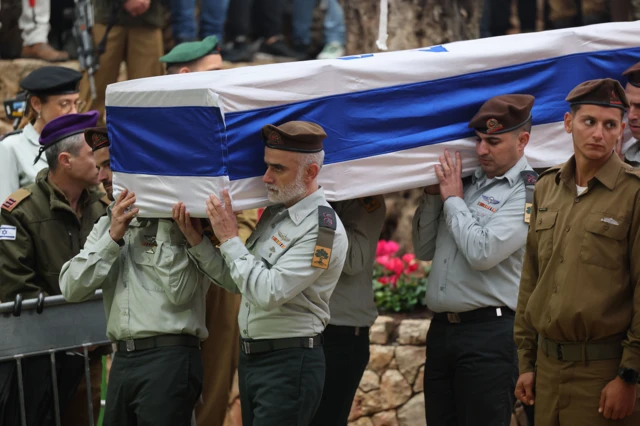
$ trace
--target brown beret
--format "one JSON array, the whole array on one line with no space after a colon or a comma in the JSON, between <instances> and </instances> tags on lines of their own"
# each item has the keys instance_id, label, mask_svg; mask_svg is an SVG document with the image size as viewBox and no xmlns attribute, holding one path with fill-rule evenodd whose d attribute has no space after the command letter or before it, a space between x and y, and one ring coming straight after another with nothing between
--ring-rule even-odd
<instances>
[{"instance_id":1,"label":"brown beret","mask_svg":"<svg viewBox=\"0 0 640 426\"><path fill-rule=\"evenodd\" d=\"M624 90L618 81L610 78L591 80L581 83L572 90L566 98L566 100L571 106L584 104L597 105L607 107L614 107L624 110L629 107L629 104Z\"/></svg>"},{"instance_id":2,"label":"brown beret","mask_svg":"<svg viewBox=\"0 0 640 426\"><path fill-rule=\"evenodd\" d=\"M300 121L290 121L279 126L275 126L270 124L266 125L262 128L262 137L264 142L267 147L274 149L306 153L315 153L323 150L323 141L327 136L324 130L318 125L312 122Z\"/></svg>"},{"instance_id":3,"label":"brown beret","mask_svg":"<svg viewBox=\"0 0 640 426\"><path fill-rule=\"evenodd\" d=\"M91 147L93 151L106 147L110 146L110 143L108 139L107 128L105 127L95 127L93 128L89 128L84 131L84 136L85 140Z\"/></svg>"},{"instance_id":4,"label":"brown beret","mask_svg":"<svg viewBox=\"0 0 640 426\"><path fill-rule=\"evenodd\" d=\"M485 102L467 126L485 134L500 134L509 132L519 128L531 120L531 110L533 106L535 98L531 95L519 94L508 94L494 97Z\"/></svg>"},{"instance_id":5,"label":"brown beret","mask_svg":"<svg viewBox=\"0 0 640 426\"><path fill-rule=\"evenodd\" d=\"M632 66L623 72L622 76L627 76L628 80L628 82L632 85L636 87L640 87L640 62Z\"/></svg>"}]
</instances>

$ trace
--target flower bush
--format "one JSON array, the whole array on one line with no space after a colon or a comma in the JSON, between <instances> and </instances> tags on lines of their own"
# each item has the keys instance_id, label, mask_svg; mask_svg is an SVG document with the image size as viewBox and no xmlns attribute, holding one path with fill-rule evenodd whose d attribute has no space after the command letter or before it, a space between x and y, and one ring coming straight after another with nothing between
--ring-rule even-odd
<instances>
[{"instance_id":1,"label":"flower bush","mask_svg":"<svg viewBox=\"0 0 640 426\"><path fill-rule=\"evenodd\" d=\"M373 273L373 285L376 304L380 312L411 312L417 308L424 307L424 298L427 286L427 277L431 267L425 267L411 252L398 257L399 245L393 241L380 240L377 247L375 263Z\"/></svg>"}]
</instances>

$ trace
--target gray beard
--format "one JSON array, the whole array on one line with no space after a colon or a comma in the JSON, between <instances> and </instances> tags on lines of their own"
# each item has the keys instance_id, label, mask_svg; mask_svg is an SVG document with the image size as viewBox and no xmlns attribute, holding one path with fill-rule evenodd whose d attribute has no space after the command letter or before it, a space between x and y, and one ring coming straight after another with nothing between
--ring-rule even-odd
<instances>
[{"instance_id":1,"label":"gray beard","mask_svg":"<svg viewBox=\"0 0 640 426\"><path fill-rule=\"evenodd\" d=\"M304 197L306 191L306 187L299 175L291 183L279 188L275 185L266 184L267 189L275 190L275 192L269 191L268 196L269 201L278 204L292 204Z\"/></svg>"}]
</instances>

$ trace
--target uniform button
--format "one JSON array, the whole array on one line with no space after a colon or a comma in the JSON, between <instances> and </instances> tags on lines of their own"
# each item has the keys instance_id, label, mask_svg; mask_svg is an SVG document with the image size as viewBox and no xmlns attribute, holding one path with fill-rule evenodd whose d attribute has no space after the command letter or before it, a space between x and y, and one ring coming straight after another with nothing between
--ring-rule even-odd
<instances>
[{"instance_id":1,"label":"uniform button","mask_svg":"<svg viewBox=\"0 0 640 426\"><path fill-rule=\"evenodd\" d=\"M128 311L127 310L123 310L123 316L127 316L128 315Z\"/></svg>"},{"instance_id":2,"label":"uniform button","mask_svg":"<svg viewBox=\"0 0 640 426\"><path fill-rule=\"evenodd\" d=\"M444 261L444 264L446 264L448 260L446 258Z\"/></svg>"},{"instance_id":3,"label":"uniform button","mask_svg":"<svg viewBox=\"0 0 640 426\"><path fill-rule=\"evenodd\" d=\"M560 263L563 263L564 259L563 257L560 257Z\"/></svg>"},{"instance_id":4,"label":"uniform button","mask_svg":"<svg viewBox=\"0 0 640 426\"><path fill-rule=\"evenodd\" d=\"M440 287L440 290L443 291L444 291L445 287Z\"/></svg>"},{"instance_id":5,"label":"uniform button","mask_svg":"<svg viewBox=\"0 0 640 426\"><path fill-rule=\"evenodd\" d=\"M574 199L575 203L578 203L580 201L579 197L577 197Z\"/></svg>"},{"instance_id":6,"label":"uniform button","mask_svg":"<svg viewBox=\"0 0 640 426\"><path fill-rule=\"evenodd\" d=\"M245 305L247 307L249 307L249 302L246 302Z\"/></svg>"},{"instance_id":7,"label":"uniform button","mask_svg":"<svg viewBox=\"0 0 640 426\"><path fill-rule=\"evenodd\" d=\"M538 222L538 224L542 224L542 219L539 219Z\"/></svg>"},{"instance_id":8,"label":"uniform button","mask_svg":"<svg viewBox=\"0 0 640 426\"><path fill-rule=\"evenodd\" d=\"M557 293L558 289L557 286L553 288L553 292L556 293Z\"/></svg>"},{"instance_id":9,"label":"uniform button","mask_svg":"<svg viewBox=\"0 0 640 426\"><path fill-rule=\"evenodd\" d=\"M549 316L547 319L548 324L549 323L551 322L551 318Z\"/></svg>"},{"instance_id":10,"label":"uniform button","mask_svg":"<svg viewBox=\"0 0 640 426\"><path fill-rule=\"evenodd\" d=\"M247 335L245 334L247 334L247 330L245 328L243 331L243 334Z\"/></svg>"},{"instance_id":11,"label":"uniform button","mask_svg":"<svg viewBox=\"0 0 640 426\"><path fill-rule=\"evenodd\" d=\"M568 225L565 229L566 232L569 232L570 228Z\"/></svg>"},{"instance_id":12,"label":"uniform button","mask_svg":"<svg viewBox=\"0 0 640 426\"><path fill-rule=\"evenodd\" d=\"M605 224L604 227L605 230L608 230L610 226L608 225L610 224Z\"/></svg>"}]
</instances>

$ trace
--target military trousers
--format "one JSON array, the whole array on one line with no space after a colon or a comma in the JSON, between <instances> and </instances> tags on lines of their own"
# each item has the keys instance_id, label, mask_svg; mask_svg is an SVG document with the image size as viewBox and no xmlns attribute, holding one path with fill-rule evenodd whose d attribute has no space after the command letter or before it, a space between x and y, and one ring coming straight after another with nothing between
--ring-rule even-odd
<instances>
[{"instance_id":1,"label":"military trousers","mask_svg":"<svg viewBox=\"0 0 640 426\"><path fill-rule=\"evenodd\" d=\"M320 403L325 377L325 359L322 346L310 349L306 348L287 349L257 354L240 353L239 362L239 386L243 426L308 426Z\"/></svg>"},{"instance_id":2,"label":"military trousers","mask_svg":"<svg viewBox=\"0 0 640 426\"><path fill-rule=\"evenodd\" d=\"M161 29L151 27L132 27L114 26L108 34L105 52L99 57L99 68L94 76L96 92L96 99L91 100L90 86L86 70L80 84L80 98L86 102L85 111L96 110L100 113L99 123L104 126L105 120L105 101L107 85L117 82L122 61L126 63L127 76L128 80L148 77L159 76L164 73L163 66L159 59L164 54ZM102 39L106 31L106 26L101 24L95 24L93 31L94 42L96 46Z\"/></svg>"},{"instance_id":3,"label":"military trousers","mask_svg":"<svg viewBox=\"0 0 640 426\"><path fill-rule=\"evenodd\" d=\"M106 404L102 426L190 426L194 408L202 388L202 362L199 349L194 347L174 346L128 352L116 352L112 363L107 390Z\"/></svg>"},{"instance_id":4,"label":"military trousers","mask_svg":"<svg viewBox=\"0 0 640 426\"><path fill-rule=\"evenodd\" d=\"M503 426L509 426L515 401L514 391L518 375L517 352L513 338L514 326L514 317L504 316L454 324L443 321L432 321L427 336L424 381L425 415L429 426Z\"/></svg>"},{"instance_id":5,"label":"military trousers","mask_svg":"<svg viewBox=\"0 0 640 426\"><path fill-rule=\"evenodd\" d=\"M620 362L620 359L582 362L575 362L561 361L545 355L539 347L537 356L535 394L535 426L571 426L575 425L586 426L635 426L640 425L640 386L637 387L637 400L634 414L622 420L608 420L598 411L602 391L607 384L616 377Z\"/></svg>"},{"instance_id":6,"label":"military trousers","mask_svg":"<svg viewBox=\"0 0 640 426\"><path fill-rule=\"evenodd\" d=\"M237 343L239 339L238 313L241 295L231 293L218 286L212 285L207 293L206 312L206 323L209 336L202 344L201 352L203 363L203 386L201 402L196 406L196 418L198 426L222 426L226 415L231 388L238 363L239 347Z\"/></svg>"},{"instance_id":7,"label":"military trousers","mask_svg":"<svg viewBox=\"0 0 640 426\"><path fill-rule=\"evenodd\" d=\"M354 397L363 374L369 361L370 354L369 349L369 337L368 330L359 335L355 335L355 328L328 325L323 333L323 346L326 363L325 382L320 405L311 423L312 426L323 426L327 425L346 426Z\"/></svg>"}]
</instances>

